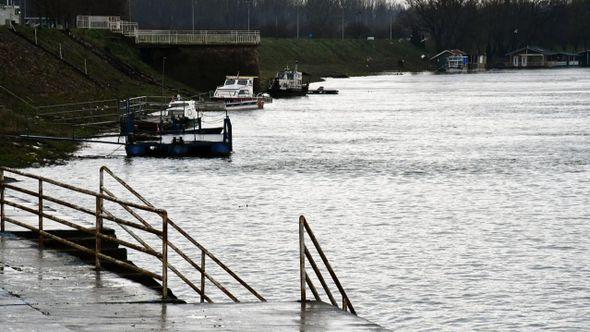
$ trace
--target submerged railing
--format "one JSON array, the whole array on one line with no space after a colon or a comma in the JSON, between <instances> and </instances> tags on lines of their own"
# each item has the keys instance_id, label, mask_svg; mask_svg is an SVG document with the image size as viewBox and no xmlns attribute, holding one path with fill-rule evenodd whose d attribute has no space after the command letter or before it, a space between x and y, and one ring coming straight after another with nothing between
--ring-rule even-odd
<instances>
[{"instance_id":1,"label":"submerged railing","mask_svg":"<svg viewBox=\"0 0 590 332\"><path fill-rule=\"evenodd\" d=\"M299 221L299 238L300 260L300 279L301 301L304 306L307 300L306 295L306 285L309 287L316 301L322 301L319 293L306 271L306 260L310 264L323 288L325 293L333 306L339 307L339 306L323 276L319 267L305 244L305 235L307 234L320 257L325 267L329 273L333 282L336 286L342 298L342 310L347 311L357 316L357 314L350 300L328 260L312 230L304 216L300 216Z\"/></svg>"},{"instance_id":2,"label":"submerged railing","mask_svg":"<svg viewBox=\"0 0 590 332\"><path fill-rule=\"evenodd\" d=\"M234 302L240 302L236 296L206 270L207 257L259 300L266 301L263 297L196 240L169 218L167 211L155 207L124 181L106 167L100 168L100 191L96 192L69 185L62 182L12 169L0 167L0 231L5 232L5 224L8 223L28 229L39 234L39 243L43 243L45 238L49 238L88 254L95 256L95 267L101 269L101 261L105 261L156 279L162 282L162 299L168 299L168 270L172 272L199 295L201 302L213 302L205 290L207 280L214 285ZM138 253L146 254L160 261L162 270L153 271L105 254L102 248L103 241L109 241ZM45 226L48 220L88 234L95 237L95 248L89 248L47 231ZM46 212L45 207L49 202L63 208L71 209L87 216L92 216L93 229L83 222L71 220ZM143 203L135 203L120 199L105 185L105 176L109 176L121 185L130 193ZM200 286L196 285L190 278L171 263L170 254L176 254L200 274ZM180 236L198 249L200 253L200 264L179 248L171 238L171 230L176 231ZM129 234L138 244L107 235L103 232L105 221L109 221L119 226ZM11 206L21 212L32 214L37 217L36 223L26 222L6 215L6 206ZM10 184L6 182L5 174L32 180L35 188L27 188L16 183ZM107 210L105 206L107 203L117 206L131 216L132 220L126 219ZM60 198L48 195L48 185L64 189L68 198ZM16 196L14 200L7 199L7 191L24 195L24 199ZM92 207L82 206L79 202L85 198L93 201ZM154 218L159 221L155 227L148 219ZM155 248L156 244L162 247Z\"/></svg>"}]
</instances>

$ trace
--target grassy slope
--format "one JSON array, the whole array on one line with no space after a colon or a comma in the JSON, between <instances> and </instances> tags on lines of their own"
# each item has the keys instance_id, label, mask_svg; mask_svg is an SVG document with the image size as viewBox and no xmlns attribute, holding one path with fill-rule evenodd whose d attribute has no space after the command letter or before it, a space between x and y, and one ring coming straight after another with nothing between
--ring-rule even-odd
<instances>
[{"instance_id":1,"label":"grassy slope","mask_svg":"<svg viewBox=\"0 0 590 332\"><path fill-rule=\"evenodd\" d=\"M403 59L407 62L402 70L408 71L423 70L425 65L420 59L422 53L410 44L405 42L382 40L368 41L364 40L302 39L298 40L292 39L272 39L264 38L259 49L261 64L261 77L264 82L273 77L275 72L287 65L292 67L297 60L301 70L310 74L313 81L321 77L346 75L347 76L360 75L398 69L398 60Z\"/></svg>"},{"instance_id":2,"label":"grassy slope","mask_svg":"<svg viewBox=\"0 0 590 332\"><path fill-rule=\"evenodd\" d=\"M0 28L0 74L0 84L25 100L34 106L102 99L114 99L142 95L160 95L160 87L156 84L148 84L122 73L105 61L74 41L62 32L54 30L38 30L38 37L41 45L58 53L60 43L64 58L73 63L79 68L84 68L84 58L87 62L89 74L98 84L87 78L80 72L64 64L54 56L40 49L4 28ZM0 165L14 167L26 166L35 163L47 163L66 158L77 148L75 144L59 142L36 143L2 137L0 147ZM33 134L56 136L68 136L71 129L38 120L26 121L34 118L34 110L0 88L0 135L14 135L29 131ZM132 66L137 65L140 70L152 70L143 66L138 54L129 47L124 47L125 42L120 38L108 39L110 46L121 45L119 52L127 52L126 58ZM18 31L34 40L34 30L21 26ZM187 88L179 83L169 80L169 86Z\"/></svg>"}]
</instances>

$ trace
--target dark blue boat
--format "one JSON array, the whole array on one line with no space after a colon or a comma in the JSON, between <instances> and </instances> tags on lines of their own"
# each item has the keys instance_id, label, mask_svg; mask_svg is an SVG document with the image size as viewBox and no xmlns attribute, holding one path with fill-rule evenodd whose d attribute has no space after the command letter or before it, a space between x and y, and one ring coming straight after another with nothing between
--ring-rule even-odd
<instances>
[{"instance_id":1,"label":"dark blue boat","mask_svg":"<svg viewBox=\"0 0 590 332\"><path fill-rule=\"evenodd\" d=\"M165 158L196 157L225 157L230 156L233 150L232 141L232 125L230 119L227 115L224 119L222 128L202 128L200 118L196 122L194 129L171 130L171 128L158 134L151 131L147 133L139 129L134 120L134 112L127 112L123 119L123 123L120 134L126 138L125 148L127 156L132 157L161 157Z\"/></svg>"}]
</instances>

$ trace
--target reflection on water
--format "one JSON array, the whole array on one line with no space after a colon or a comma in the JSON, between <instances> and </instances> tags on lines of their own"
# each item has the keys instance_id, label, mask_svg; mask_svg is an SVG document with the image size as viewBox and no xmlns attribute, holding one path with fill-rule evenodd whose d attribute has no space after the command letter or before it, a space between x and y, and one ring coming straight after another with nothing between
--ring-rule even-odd
<instances>
[{"instance_id":1,"label":"reflection on water","mask_svg":"<svg viewBox=\"0 0 590 332\"><path fill-rule=\"evenodd\" d=\"M331 79L320 85L341 90L339 96L314 96L291 100L277 100L265 110L232 114L235 153L228 159L128 159L110 146L89 145L79 154L87 156L113 155L108 158L82 158L63 165L34 171L45 175L67 177L67 182L96 188L98 167L105 163L158 206L168 209L171 216L270 300L298 300L298 216L305 213L360 315L390 328L418 329L499 329L582 328L590 325L590 298L587 286L590 279L590 112L590 78L588 69L484 73L473 75L387 75L346 79Z\"/></svg>"}]
</instances>

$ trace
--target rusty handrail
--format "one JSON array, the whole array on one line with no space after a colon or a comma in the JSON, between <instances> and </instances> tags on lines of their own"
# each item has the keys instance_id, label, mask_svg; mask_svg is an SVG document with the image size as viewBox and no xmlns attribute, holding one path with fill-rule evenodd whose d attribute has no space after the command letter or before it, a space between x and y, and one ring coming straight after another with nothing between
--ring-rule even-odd
<instances>
[{"instance_id":1,"label":"rusty handrail","mask_svg":"<svg viewBox=\"0 0 590 332\"><path fill-rule=\"evenodd\" d=\"M305 217L300 215L299 222L299 238L300 260L300 280L301 302L304 307L307 301L306 294L306 283L309 287L317 301L321 301L320 296L305 269L305 263L307 258L330 301L334 306L339 307L332 294L311 254L305 244L305 234L307 233L326 268L328 271L342 298L342 310L346 311L349 310L352 314L357 315L355 310L339 280L309 225Z\"/></svg>"},{"instance_id":2,"label":"rusty handrail","mask_svg":"<svg viewBox=\"0 0 590 332\"><path fill-rule=\"evenodd\" d=\"M152 206L146 206L118 199L102 193L98 193L66 184L55 180L0 166L0 230L4 233L6 222L28 229L39 234L39 242L42 246L45 238L49 238L78 250L95 256L95 265L96 269L101 269L101 261L105 261L145 275L153 278L162 282L162 296L164 300L168 298L167 278L168 260L167 253L168 243L167 232L168 219L166 210L157 209ZM103 240L118 244L130 249L155 257L161 261L163 266L160 274L141 268L130 263L104 254L101 246ZM158 236L162 242L162 250L158 251L151 247L143 245L145 242L141 240L142 246L102 233L104 220L109 220L126 229L133 228ZM162 229L158 230L150 225L140 224L119 218L105 210L104 201L112 202L129 209L133 208L155 214L162 218ZM44 224L47 219L82 232L95 235L95 248L91 249L44 230ZM49 213L44 211L44 205L45 201L54 203L60 206L73 209L95 217L95 228L92 229ZM70 191L87 195L95 198L95 211L91 209L47 195L43 183L51 184ZM38 216L38 225L33 226L18 220L6 216L5 206L10 206L22 211L33 214ZM5 173L9 173L38 181L38 191L25 189L13 184L7 184L5 180ZM6 199L6 190L11 190L37 199L36 207L31 207Z\"/></svg>"},{"instance_id":3,"label":"rusty handrail","mask_svg":"<svg viewBox=\"0 0 590 332\"><path fill-rule=\"evenodd\" d=\"M167 212L161 209L158 209L152 206L142 205L126 201L119 200L100 193L66 184L62 182L36 175L5 167L0 167L0 170L17 175L34 179L40 180L44 182L60 187L80 193L100 198L115 203L127 205L127 206L153 213L160 214Z\"/></svg>"},{"instance_id":4,"label":"rusty handrail","mask_svg":"<svg viewBox=\"0 0 590 332\"><path fill-rule=\"evenodd\" d=\"M192 288L201 296L201 302L213 302L205 294L205 278L210 281L220 290L230 298L233 302L241 302L229 290L211 276L205 270L205 257L209 257L214 262L239 283L260 301L265 302L267 301L255 290L215 256L174 222L168 218L167 224L173 228L201 251L201 264L200 266L175 245L168 240L168 245L172 249L201 274L200 289L191 283L186 283ZM104 166L100 168L100 190L108 195L115 197L104 185L104 174L106 173L126 189L134 196L147 206L154 207L151 203L107 167ZM125 211L126 210L140 222L145 225L145 221L138 215L131 210L124 207ZM186 282L185 278L179 271L174 271L171 266L171 270Z\"/></svg>"},{"instance_id":5,"label":"rusty handrail","mask_svg":"<svg viewBox=\"0 0 590 332\"><path fill-rule=\"evenodd\" d=\"M44 177L0 166L0 217L1 231L5 232L5 221L38 233L40 246L44 243L44 237L50 238L77 249L95 256L95 267L100 270L102 260L128 268L152 277L162 282L162 298L166 299L168 295L168 278L167 273L169 269L200 295L201 302L214 302L205 293L205 281L208 280L226 295L234 302L240 302L230 291L205 270L205 263L207 256L258 299L262 301L266 301L263 297L203 246L170 219L165 210L157 209L148 201L124 181L113 173L109 168L102 167L100 171L100 192L95 192ZM162 271L160 275L106 255L102 253L102 240L112 242L155 257L162 263ZM94 250L79 245L73 242L50 233L44 230L44 223L46 219L95 236L95 246ZM89 228L45 212L43 208L45 202L49 202L84 213L95 218L95 229ZM91 209L48 195L44 183L52 184L58 187L95 198L95 209ZM168 226L170 226L198 248L201 254L201 265L197 263L171 242L168 236ZM201 274L200 288L182 273L168 261L168 246ZM104 186L104 176L105 172L118 182L144 204L139 204L119 199ZM32 226L12 218L7 218L5 214L5 206L10 206L38 216L38 227ZM107 235L102 232L104 220L110 220L124 229L139 245ZM10 173L38 181L38 191L26 189L13 184L5 184L5 173ZM6 199L5 194L6 190L11 190L38 199L37 208L32 208ZM117 204L130 214L138 223L119 218L105 209L104 205L106 201ZM134 232L131 228L158 236L162 242L162 251L155 249ZM136 209L156 214L162 218L162 229L156 229L133 210Z\"/></svg>"}]
</instances>

